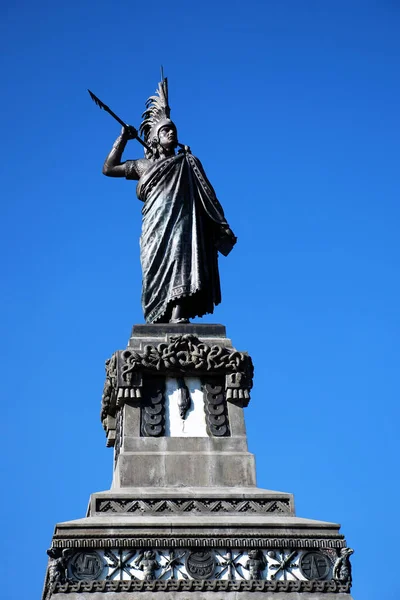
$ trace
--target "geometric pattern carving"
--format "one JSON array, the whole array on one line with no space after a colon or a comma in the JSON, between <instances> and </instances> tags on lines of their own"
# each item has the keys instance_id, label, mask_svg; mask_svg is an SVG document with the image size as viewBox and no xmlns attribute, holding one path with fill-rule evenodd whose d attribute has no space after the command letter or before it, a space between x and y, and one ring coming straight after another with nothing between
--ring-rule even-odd
<instances>
[{"instance_id":1,"label":"geometric pattern carving","mask_svg":"<svg viewBox=\"0 0 400 600\"><path fill-rule=\"evenodd\" d=\"M120 549L116 550L104 550L105 563L108 567L108 573L105 579L116 579L120 580L132 578L131 567L130 563L132 559L137 553L135 550L129 552Z\"/></svg>"},{"instance_id":2,"label":"geometric pattern carving","mask_svg":"<svg viewBox=\"0 0 400 600\"><path fill-rule=\"evenodd\" d=\"M332 563L326 554L312 551L313 552L307 552L302 555L300 562L300 569L304 576L308 579L322 580L327 578L332 568Z\"/></svg>"},{"instance_id":3,"label":"geometric pattern carving","mask_svg":"<svg viewBox=\"0 0 400 600\"><path fill-rule=\"evenodd\" d=\"M268 551L267 555L269 562L269 570L273 572L270 578L272 580L276 580L282 577L284 580L293 579L299 580L298 572L299 570L299 564L295 562L299 558L299 554L297 550L284 550L280 551ZM321 554L324 560L326 557ZM315 552L316 555L321 553ZM299 572L304 575L302 571Z\"/></svg>"},{"instance_id":4,"label":"geometric pattern carving","mask_svg":"<svg viewBox=\"0 0 400 600\"><path fill-rule=\"evenodd\" d=\"M96 512L101 513L157 514L180 514L184 513L211 514L266 514L270 513L287 514L292 514L291 503L289 499L271 500L243 500L203 499L199 500L195 499L142 500L134 499L109 499L105 500L101 499L96 499Z\"/></svg>"},{"instance_id":5,"label":"geometric pattern carving","mask_svg":"<svg viewBox=\"0 0 400 600\"><path fill-rule=\"evenodd\" d=\"M104 567L104 564L101 557L98 552L77 552L69 562L69 567L72 577L77 580L93 580L102 579L101 575Z\"/></svg>"},{"instance_id":6,"label":"geometric pattern carving","mask_svg":"<svg viewBox=\"0 0 400 600\"><path fill-rule=\"evenodd\" d=\"M59 593L110 592L187 592L223 592L227 591L250 592L256 592L319 593L334 593L349 594L351 587L349 583L341 583L335 580L325 581L299 581L237 580L199 580L172 579L168 580L148 580L69 582L65 584L56 584L55 591Z\"/></svg>"},{"instance_id":7,"label":"geometric pattern carving","mask_svg":"<svg viewBox=\"0 0 400 600\"><path fill-rule=\"evenodd\" d=\"M53 539L52 548L65 549L92 548L92 549L107 548L162 548L166 547L173 548L201 547L222 548L226 547L233 548L253 548L280 549L284 548L315 549L340 549L347 546L343 536L313 538L293 535L289 537L252 537L248 536L238 537L223 536L219 537L194 537L190 536L182 537L171 536L167 537L94 537Z\"/></svg>"}]
</instances>

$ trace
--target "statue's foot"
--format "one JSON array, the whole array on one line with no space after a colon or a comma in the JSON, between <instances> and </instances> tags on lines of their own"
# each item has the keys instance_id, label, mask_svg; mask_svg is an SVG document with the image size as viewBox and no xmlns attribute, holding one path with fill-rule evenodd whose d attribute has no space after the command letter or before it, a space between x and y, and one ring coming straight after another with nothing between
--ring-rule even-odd
<instances>
[{"instance_id":1,"label":"statue's foot","mask_svg":"<svg viewBox=\"0 0 400 600\"><path fill-rule=\"evenodd\" d=\"M184 303L184 299L181 299L180 301L173 305L172 311L171 314L170 323L179 324L185 324L189 323L189 319L184 315L187 315L187 311L185 310Z\"/></svg>"},{"instance_id":2,"label":"statue's foot","mask_svg":"<svg viewBox=\"0 0 400 600\"><path fill-rule=\"evenodd\" d=\"M170 320L170 323L179 324L186 324L190 323L189 319L185 318L175 318Z\"/></svg>"}]
</instances>

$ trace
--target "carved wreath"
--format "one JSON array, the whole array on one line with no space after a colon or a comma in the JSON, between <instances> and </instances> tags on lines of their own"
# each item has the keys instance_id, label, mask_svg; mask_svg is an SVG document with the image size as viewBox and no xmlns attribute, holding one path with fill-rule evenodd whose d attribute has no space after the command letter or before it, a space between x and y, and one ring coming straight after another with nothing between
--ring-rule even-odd
<instances>
[{"instance_id":1,"label":"carved wreath","mask_svg":"<svg viewBox=\"0 0 400 600\"><path fill-rule=\"evenodd\" d=\"M253 369L252 361L250 356L233 348L228 348L218 345L209 345L201 341L191 333L171 338L169 343L161 343L156 346L149 344L144 346L143 351L139 352L129 348L125 350L116 352L106 363L106 381L104 387L102 400L101 419L106 429L105 421L108 415L115 414L115 407L119 397L141 397L140 389L142 385L141 372L154 372L180 375L184 373L193 375L198 374L221 374L225 376L226 399L240 401L243 405L247 405L250 398L249 391L252 387Z\"/></svg>"},{"instance_id":2,"label":"carved wreath","mask_svg":"<svg viewBox=\"0 0 400 600\"><path fill-rule=\"evenodd\" d=\"M220 371L231 372L242 372L248 374L252 380L253 368L251 358L246 354L236 350L217 345L210 346L191 334L171 338L170 343L162 343L157 346L145 345L142 353L129 349L122 352L122 356L126 363L122 368L121 374L123 381L128 382L130 373L136 370L165 371L176 371L181 373L189 371L208 372L216 372Z\"/></svg>"}]
</instances>

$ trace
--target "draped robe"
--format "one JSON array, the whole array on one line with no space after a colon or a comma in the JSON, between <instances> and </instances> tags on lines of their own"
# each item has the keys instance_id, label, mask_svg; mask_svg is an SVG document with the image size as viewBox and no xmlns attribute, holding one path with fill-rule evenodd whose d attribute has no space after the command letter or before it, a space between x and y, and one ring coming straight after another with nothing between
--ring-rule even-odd
<instances>
[{"instance_id":1,"label":"draped robe","mask_svg":"<svg viewBox=\"0 0 400 600\"><path fill-rule=\"evenodd\" d=\"M217 248L224 234L222 228L228 227L223 210L206 176L199 160L192 155L185 152L151 163L139 179L137 187L137 197L145 203L142 210L143 217L140 249L142 272L142 305L146 322L158 322L170 319L173 303L184 298L185 316L190 317L199 316L213 312L214 306L220 303L221 297L218 263Z\"/></svg>"}]
</instances>

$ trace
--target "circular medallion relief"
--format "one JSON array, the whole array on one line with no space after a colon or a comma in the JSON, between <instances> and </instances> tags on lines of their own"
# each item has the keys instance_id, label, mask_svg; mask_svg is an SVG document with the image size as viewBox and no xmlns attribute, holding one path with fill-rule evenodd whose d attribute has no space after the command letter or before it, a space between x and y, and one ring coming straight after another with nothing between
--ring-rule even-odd
<instances>
[{"instance_id":1,"label":"circular medallion relief","mask_svg":"<svg viewBox=\"0 0 400 600\"><path fill-rule=\"evenodd\" d=\"M72 558L70 562L70 569L74 578L78 580L95 580L99 578L104 568L104 564L100 556L97 552L77 552Z\"/></svg>"},{"instance_id":2,"label":"circular medallion relief","mask_svg":"<svg viewBox=\"0 0 400 600\"><path fill-rule=\"evenodd\" d=\"M216 566L216 559L213 551L196 551L192 552L188 552L185 563L188 574L195 579L208 579L212 577Z\"/></svg>"},{"instance_id":3,"label":"circular medallion relief","mask_svg":"<svg viewBox=\"0 0 400 600\"><path fill-rule=\"evenodd\" d=\"M301 573L309 580L320 580L326 578L330 571L331 564L328 558L323 554L319 552L315 551L316 552L307 552L301 556L299 565Z\"/></svg>"}]
</instances>

